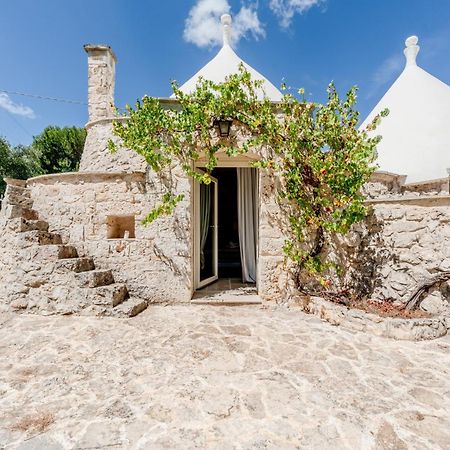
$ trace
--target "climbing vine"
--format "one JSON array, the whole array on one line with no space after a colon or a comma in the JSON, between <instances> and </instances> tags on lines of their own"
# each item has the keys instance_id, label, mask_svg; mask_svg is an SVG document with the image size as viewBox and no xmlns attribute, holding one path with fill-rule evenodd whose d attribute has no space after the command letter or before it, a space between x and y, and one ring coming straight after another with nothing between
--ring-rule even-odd
<instances>
[{"instance_id":1,"label":"climbing vine","mask_svg":"<svg viewBox=\"0 0 450 450\"><path fill-rule=\"evenodd\" d=\"M333 83L328 86L327 103L321 104L306 101L303 89L294 94L283 87L284 94L281 101L274 103L267 99L260 99L258 95L263 87L262 81L252 79L250 73L241 65L239 72L229 76L222 84L200 79L194 91L188 94L181 91L176 83L171 84L176 102L167 104L156 98L146 96L133 107L127 105L126 120L114 121L113 131L122 141L121 145L143 156L152 170L159 173L175 164L180 165L185 174L204 184L210 183L210 173L218 165L218 152L225 152L230 158L249 153L258 153L259 159L253 165L269 172L279 181L276 185L278 200L283 207L289 226L289 235L284 246L285 255L299 265L313 272L319 272L325 267L320 255L327 233L346 233L353 224L363 219L366 212L361 189L375 169L376 146L381 137L371 137L367 132L375 129L381 117L387 115L388 111L381 112L365 130L358 130L359 114L355 108L357 88L350 89L344 99L340 98ZM184 195L176 195L168 188L160 205L150 212L144 222L149 223L163 214L171 214ZM232 130L227 138L221 137L215 122L219 119L232 120ZM204 174L194 170L195 164L200 158L206 158ZM117 150L117 145L110 141L109 146L112 151Z\"/></svg>"}]
</instances>

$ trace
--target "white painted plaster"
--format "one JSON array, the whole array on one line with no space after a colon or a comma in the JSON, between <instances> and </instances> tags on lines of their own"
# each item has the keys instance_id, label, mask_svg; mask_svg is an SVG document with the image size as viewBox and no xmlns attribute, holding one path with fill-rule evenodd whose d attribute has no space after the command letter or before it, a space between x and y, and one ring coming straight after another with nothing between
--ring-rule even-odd
<instances>
[{"instance_id":1,"label":"white painted plaster","mask_svg":"<svg viewBox=\"0 0 450 450\"><path fill-rule=\"evenodd\" d=\"M226 76L237 73L241 62L251 74L254 80L263 80L264 84L258 92L258 97L261 99L265 97L273 101L280 101L282 98L282 93L269 81L257 71L250 66L239 57L230 46L231 24L231 18L228 14L224 14L221 19L223 30L223 46L216 56L190 79L181 86L181 90L186 93L194 91L200 77L217 83L225 81Z\"/></svg>"},{"instance_id":2,"label":"white painted plaster","mask_svg":"<svg viewBox=\"0 0 450 450\"><path fill-rule=\"evenodd\" d=\"M380 170L407 175L407 183L448 177L447 168L450 168L450 87L421 68L417 66L416 58L419 51L418 40L417 36L412 36L405 41L406 47L404 51L406 59L406 64L402 73L382 98L360 127L364 128L374 116L387 107L390 111L389 117L385 118L375 132L384 138L378 146L378 163Z\"/></svg>"}]
</instances>

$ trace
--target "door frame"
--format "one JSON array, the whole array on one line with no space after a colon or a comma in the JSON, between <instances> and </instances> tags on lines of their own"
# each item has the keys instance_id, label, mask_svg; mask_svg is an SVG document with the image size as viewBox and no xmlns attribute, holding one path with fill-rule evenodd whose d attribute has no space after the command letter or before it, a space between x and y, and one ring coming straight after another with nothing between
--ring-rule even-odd
<instances>
[{"instance_id":1,"label":"door frame","mask_svg":"<svg viewBox=\"0 0 450 450\"><path fill-rule=\"evenodd\" d=\"M200 277L200 254L199 247L200 241L199 222L199 196L196 192L199 188L199 183L193 180L193 189L192 206L194 226L192 228L193 232L192 247L193 252L191 261L193 261L192 282L193 289L192 294L197 290L206 285L199 286L197 281ZM217 168L253 168L252 163L260 159L258 156L239 156L231 158L226 155L218 153L218 159ZM260 235L261 213L261 171L256 168L258 175L258 229L256 246L257 264L257 271L256 288L259 293L259 284L260 280L258 267L259 265L259 247ZM203 173L206 163L206 159L199 159L193 166L195 170ZM217 200L216 205L216 209L217 215L219 206ZM217 254L217 275L218 273L218 253ZM218 184L216 192L218 194ZM218 249L216 246L216 253Z\"/></svg>"},{"instance_id":2,"label":"door frame","mask_svg":"<svg viewBox=\"0 0 450 450\"><path fill-rule=\"evenodd\" d=\"M200 228L201 224L200 217L200 183L194 180L194 268L194 291L214 282L218 280L218 200L218 180L211 176L211 183L214 187L213 201L214 207L212 222L214 224L209 226L213 229L213 275L205 280L200 279L201 274L200 261ZM196 168L196 171L203 173L202 168Z\"/></svg>"}]
</instances>

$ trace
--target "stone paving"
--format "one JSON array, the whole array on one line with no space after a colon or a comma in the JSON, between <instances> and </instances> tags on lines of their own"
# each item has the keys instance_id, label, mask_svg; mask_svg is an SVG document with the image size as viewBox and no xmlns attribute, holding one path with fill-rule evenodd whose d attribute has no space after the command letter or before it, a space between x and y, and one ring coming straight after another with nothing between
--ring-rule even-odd
<instances>
[{"instance_id":1,"label":"stone paving","mask_svg":"<svg viewBox=\"0 0 450 450\"><path fill-rule=\"evenodd\" d=\"M155 306L133 319L0 315L0 448L45 449L322 449L450 449L450 336L428 342L396 341L344 330L297 311L279 308L204 306Z\"/></svg>"}]
</instances>

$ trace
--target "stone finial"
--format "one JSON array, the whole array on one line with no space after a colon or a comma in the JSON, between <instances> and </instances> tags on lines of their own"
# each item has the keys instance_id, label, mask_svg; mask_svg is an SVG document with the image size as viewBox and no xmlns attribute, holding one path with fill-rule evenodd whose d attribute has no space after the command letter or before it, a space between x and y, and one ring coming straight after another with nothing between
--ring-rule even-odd
<instances>
[{"instance_id":1,"label":"stone finial","mask_svg":"<svg viewBox=\"0 0 450 450\"><path fill-rule=\"evenodd\" d=\"M417 44L418 44L418 37L416 36L411 36L406 39L405 44L406 48L404 50L404 54L406 58L406 67L411 66L416 66L416 59L419 52L420 48Z\"/></svg>"},{"instance_id":2,"label":"stone finial","mask_svg":"<svg viewBox=\"0 0 450 450\"><path fill-rule=\"evenodd\" d=\"M113 110L112 105L114 101L115 75L115 65L117 60L115 55L110 46L102 45L96 45L88 44L83 47L88 55L88 100L89 122L113 116Z\"/></svg>"},{"instance_id":3,"label":"stone finial","mask_svg":"<svg viewBox=\"0 0 450 450\"><path fill-rule=\"evenodd\" d=\"M223 14L221 17L222 30L223 36L223 45L231 45L231 33L232 29L231 25L232 23L232 19L230 15L228 14Z\"/></svg>"}]
</instances>

